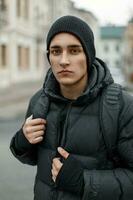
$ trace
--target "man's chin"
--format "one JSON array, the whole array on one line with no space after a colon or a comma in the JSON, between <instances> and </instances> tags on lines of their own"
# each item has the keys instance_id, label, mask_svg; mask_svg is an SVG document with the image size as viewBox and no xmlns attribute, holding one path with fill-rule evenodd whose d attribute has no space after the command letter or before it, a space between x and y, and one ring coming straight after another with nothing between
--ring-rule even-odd
<instances>
[{"instance_id":1,"label":"man's chin","mask_svg":"<svg viewBox=\"0 0 133 200\"><path fill-rule=\"evenodd\" d=\"M65 86L70 86L74 84L75 83L71 80L62 80L64 81L59 81L59 84Z\"/></svg>"}]
</instances>

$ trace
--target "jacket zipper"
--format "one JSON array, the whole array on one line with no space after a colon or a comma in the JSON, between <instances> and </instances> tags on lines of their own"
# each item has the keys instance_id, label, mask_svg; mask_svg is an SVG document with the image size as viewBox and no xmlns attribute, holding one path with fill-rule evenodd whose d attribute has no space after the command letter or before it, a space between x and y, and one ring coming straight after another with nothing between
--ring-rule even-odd
<instances>
[{"instance_id":1,"label":"jacket zipper","mask_svg":"<svg viewBox=\"0 0 133 200\"><path fill-rule=\"evenodd\" d=\"M64 147L66 143L66 139L68 126L68 122L69 116L71 109L73 101L72 101L68 104L68 108L65 109L68 109L66 117L64 126L63 131L61 142L61 144L58 144L62 147ZM51 199L56 200L58 199L58 191L56 190L56 186L55 189L56 191L53 192L53 198Z\"/></svg>"},{"instance_id":2,"label":"jacket zipper","mask_svg":"<svg viewBox=\"0 0 133 200\"><path fill-rule=\"evenodd\" d=\"M73 101L72 101L68 104L68 108L65 109L68 109L66 116L65 123L64 124L62 137L60 146L63 147L65 147L67 134L68 126L68 121L72 106Z\"/></svg>"}]
</instances>

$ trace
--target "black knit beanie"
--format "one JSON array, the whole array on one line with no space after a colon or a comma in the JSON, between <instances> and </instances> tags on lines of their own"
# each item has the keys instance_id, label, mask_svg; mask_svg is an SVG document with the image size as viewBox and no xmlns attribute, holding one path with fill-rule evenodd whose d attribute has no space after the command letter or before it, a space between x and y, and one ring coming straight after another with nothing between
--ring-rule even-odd
<instances>
[{"instance_id":1,"label":"black knit beanie","mask_svg":"<svg viewBox=\"0 0 133 200\"><path fill-rule=\"evenodd\" d=\"M49 48L51 41L56 34L64 32L70 33L74 35L78 38L82 45L86 55L87 59L88 62L89 60L89 69L90 69L95 58L95 51L94 40L94 36L92 31L88 24L84 21L77 17L73 16L63 16L55 21L51 27L47 35L47 56L49 61Z\"/></svg>"}]
</instances>

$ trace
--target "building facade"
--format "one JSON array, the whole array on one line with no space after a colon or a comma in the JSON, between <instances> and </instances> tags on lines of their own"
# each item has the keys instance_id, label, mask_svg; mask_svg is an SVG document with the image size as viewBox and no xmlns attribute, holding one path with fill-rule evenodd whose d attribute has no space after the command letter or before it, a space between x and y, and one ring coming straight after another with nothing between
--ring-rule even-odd
<instances>
[{"instance_id":1,"label":"building facade","mask_svg":"<svg viewBox=\"0 0 133 200\"><path fill-rule=\"evenodd\" d=\"M87 23L91 24L92 27L96 34L96 38L98 38L98 30L99 28L97 19L89 12L82 10L78 10L74 5L72 1L68 0L33 0L0 0L0 78L1 82L0 87L4 87L19 82L38 80L44 77L47 69L48 65L45 54L45 46L46 48L45 40L49 27L52 22L59 17L63 15L70 14L76 15L85 19Z\"/></svg>"},{"instance_id":2,"label":"building facade","mask_svg":"<svg viewBox=\"0 0 133 200\"><path fill-rule=\"evenodd\" d=\"M15 82L18 82L33 79L33 80L39 78L39 74L41 74L41 66L38 65L37 42L37 33L35 25L34 27L35 22L34 13L34 9L35 5L32 3L31 5L31 0L11 0L13 1L7 0L2 0L2 4L5 6L6 12L5 19L6 17L6 23L2 26L0 28L0 55L1 59L0 68L0 74L1 86L3 85L4 86L9 85Z\"/></svg>"},{"instance_id":3,"label":"building facade","mask_svg":"<svg viewBox=\"0 0 133 200\"><path fill-rule=\"evenodd\" d=\"M132 89L133 89L133 17L129 22L126 28L125 35L124 40L125 38L125 47L126 51L124 51L124 63L125 67L124 70L125 68L126 79L128 83L128 87Z\"/></svg>"},{"instance_id":4,"label":"building facade","mask_svg":"<svg viewBox=\"0 0 133 200\"><path fill-rule=\"evenodd\" d=\"M99 46L100 52L100 58L107 64L110 69L115 81L125 86L126 86L125 80L124 69L124 59L125 45L124 36L126 28L125 26L114 26L108 25L110 26L105 26L101 27L100 32L100 48Z\"/></svg>"},{"instance_id":5,"label":"building facade","mask_svg":"<svg viewBox=\"0 0 133 200\"><path fill-rule=\"evenodd\" d=\"M125 27L121 26L103 26L105 27L101 27L100 36L101 34L100 47L100 53L101 51L100 57L107 63L109 67L120 67L120 69L123 65L123 60L122 58L124 50L124 42L123 38L124 38Z\"/></svg>"}]
</instances>

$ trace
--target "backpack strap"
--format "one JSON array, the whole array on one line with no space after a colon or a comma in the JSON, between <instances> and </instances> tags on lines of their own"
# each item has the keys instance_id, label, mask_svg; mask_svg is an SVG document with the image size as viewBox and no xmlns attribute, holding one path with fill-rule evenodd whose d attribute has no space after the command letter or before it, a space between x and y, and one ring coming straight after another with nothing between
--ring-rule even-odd
<instances>
[{"instance_id":1,"label":"backpack strap","mask_svg":"<svg viewBox=\"0 0 133 200\"><path fill-rule=\"evenodd\" d=\"M100 104L100 121L103 137L105 145L107 150L108 158L113 161L116 160L114 154L114 150L116 150L116 146L118 134L118 123L120 110L122 102L121 93L122 95L122 90L120 85L115 83L113 83L105 88L102 94Z\"/></svg>"},{"instance_id":2,"label":"backpack strap","mask_svg":"<svg viewBox=\"0 0 133 200\"><path fill-rule=\"evenodd\" d=\"M49 98L43 93L45 92L42 92L42 93L35 105L33 111L33 118L41 118L46 119L49 108L50 102Z\"/></svg>"}]
</instances>

